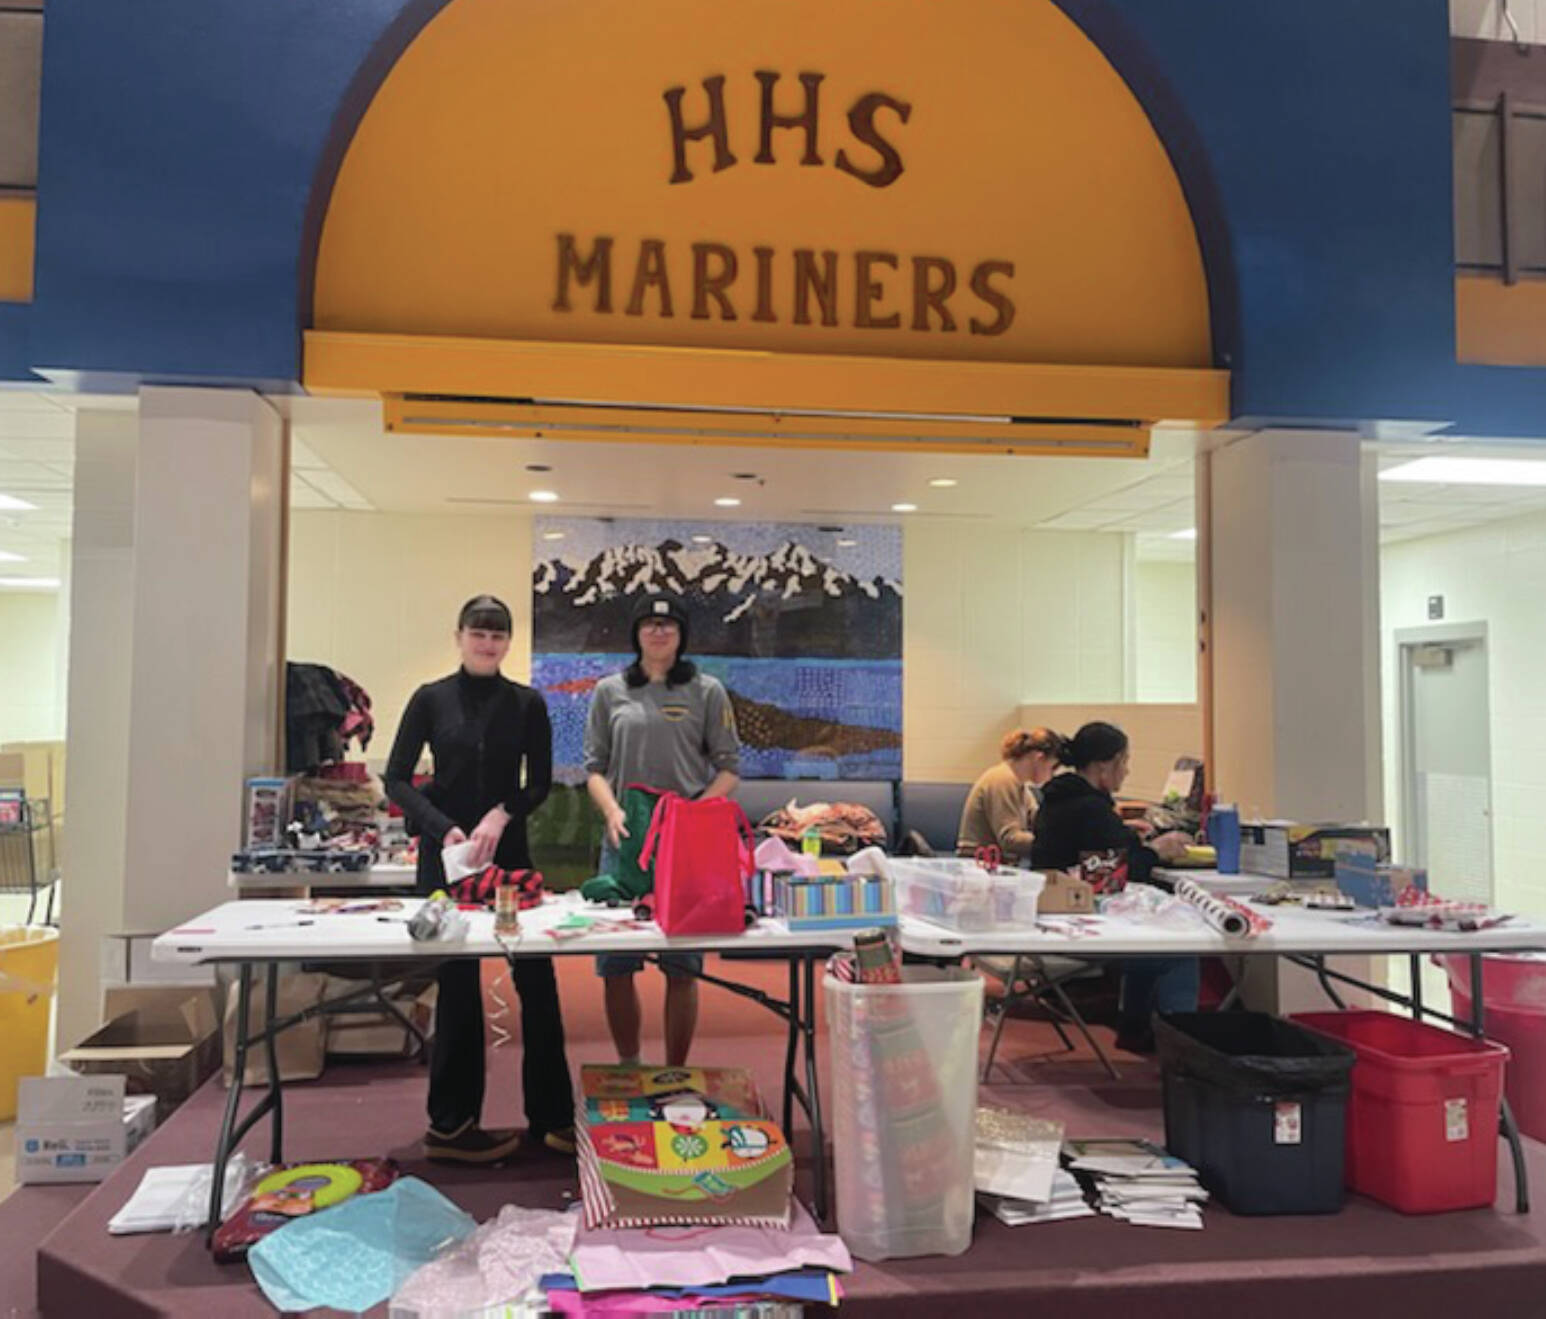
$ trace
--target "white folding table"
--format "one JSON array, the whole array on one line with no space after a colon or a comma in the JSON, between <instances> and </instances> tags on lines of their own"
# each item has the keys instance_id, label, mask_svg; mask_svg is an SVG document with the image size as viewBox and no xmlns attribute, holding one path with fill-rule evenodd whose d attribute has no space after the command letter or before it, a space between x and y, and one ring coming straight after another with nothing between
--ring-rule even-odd
<instances>
[{"instance_id":1,"label":"white folding table","mask_svg":"<svg viewBox=\"0 0 1546 1319\"><path fill-rule=\"evenodd\" d=\"M1431 1016L1478 1036L1484 1034L1483 957L1489 952L1546 951L1546 923L1515 918L1482 931L1455 933L1389 924L1373 912L1317 911L1292 906L1252 907L1272 920L1271 928L1254 937L1230 938L1197 920L1164 925L1120 916L1044 916L1033 929L964 934L911 915L901 917L901 941L905 952L950 962L971 955L1065 956L1094 961L1146 957L1222 956L1279 956L1312 970L1336 1007L1345 1007L1332 982L1348 984L1411 1010L1415 1018ZM1423 1003L1419 975L1413 975L1413 992L1406 996L1327 967L1327 958L1343 955L1404 955L1416 962L1425 954L1464 955L1470 967L1472 1019L1463 1023ZM1529 1211L1525 1163L1515 1122L1505 1098L1502 1108L1502 1132L1513 1156L1519 1212ZM1207 886L1223 892L1247 877L1220 877Z\"/></svg>"},{"instance_id":2,"label":"white folding table","mask_svg":"<svg viewBox=\"0 0 1546 1319\"><path fill-rule=\"evenodd\" d=\"M233 1078L216 1146L212 1188L221 1187L225 1165L241 1140L264 1115L270 1115L272 1161L282 1161L283 1103L275 1046L278 1034L308 1017L361 999L373 992L366 988L285 1018L275 1017L280 962L354 962L379 986L381 964L438 963L449 959L499 957L504 959L631 952L652 960L674 952L717 953L729 958L784 960L788 966L787 998L703 972L698 978L762 1004L785 1022L787 1030L783 1104L784 1129L790 1134L797 1102L810 1123L815 1154L814 1208L819 1219L828 1213L823 1129L816 1063L815 966L830 953L851 943L850 931L791 931L778 919L762 918L738 935L667 938L655 923L634 920L629 909L585 904L574 894L549 897L540 908L522 912L519 935L496 936L491 912L467 912L470 927L465 939L415 942L406 927L422 899L406 897L400 910L360 914L310 913L306 899L252 899L227 902L160 935L152 945L152 960L169 963L234 965L237 970L238 998ZM238 1121L248 1048L261 1043L266 1048L269 1079L264 1096ZM259 965L267 968L264 1023L254 1035L249 1026L253 973ZM594 919L597 927L580 931L559 927L575 915ZM212 1190L208 1233L218 1225L219 1204Z\"/></svg>"}]
</instances>

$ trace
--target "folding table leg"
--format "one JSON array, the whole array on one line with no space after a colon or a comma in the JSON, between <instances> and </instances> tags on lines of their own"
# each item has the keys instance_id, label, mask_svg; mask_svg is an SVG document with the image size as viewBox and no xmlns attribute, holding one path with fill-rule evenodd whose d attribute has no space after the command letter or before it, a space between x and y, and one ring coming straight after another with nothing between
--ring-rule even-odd
<instances>
[{"instance_id":1,"label":"folding table leg","mask_svg":"<svg viewBox=\"0 0 1546 1319\"><path fill-rule=\"evenodd\" d=\"M264 1030L269 1092L271 1099L271 1162L277 1164L282 1161L283 1097L281 1076L277 1058L277 1033L275 1029L278 1003L278 962L270 962L267 973L266 1009Z\"/></svg>"},{"instance_id":2,"label":"folding table leg","mask_svg":"<svg viewBox=\"0 0 1546 1319\"><path fill-rule=\"evenodd\" d=\"M1528 1177L1519 1131L1508 1101L1505 1096L1501 1101L1499 1125L1500 1134L1509 1148L1514 1172L1516 1192L1516 1212L1528 1214L1530 1208ZM1479 953L1468 954L1471 992L1471 1030L1477 1038L1484 1037L1484 996L1483 955Z\"/></svg>"},{"instance_id":3,"label":"folding table leg","mask_svg":"<svg viewBox=\"0 0 1546 1319\"><path fill-rule=\"evenodd\" d=\"M817 1069L815 1003L815 957L807 954L802 957L804 982L801 1011L803 1015L801 1030L804 1040L807 1095L814 1153L815 1187L814 1199L818 1222L825 1222L828 1212L828 1195L824 1123L821 1106Z\"/></svg>"},{"instance_id":4,"label":"folding table leg","mask_svg":"<svg viewBox=\"0 0 1546 1319\"><path fill-rule=\"evenodd\" d=\"M800 979L798 960L792 956L787 962L788 980L788 1004L787 1037L783 1092L783 1128L787 1139L792 1139L795 1095L797 1054L801 1038L799 1001Z\"/></svg>"},{"instance_id":5,"label":"folding table leg","mask_svg":"<svg viewBox=\"0 0 1546 1319\"><path fill-rule=\"evenodd\" d=\"M252 973L252 965L246 961L239 965L235 1040L233 1054L234 1069L225 1105L213 1162L209 1212L206 1224L206 1245L210 1244L221 1219L225 1174L234 1143L235 1128L245 1070L248 1045L248 1019Z\"/></svg>"}]
</instances>

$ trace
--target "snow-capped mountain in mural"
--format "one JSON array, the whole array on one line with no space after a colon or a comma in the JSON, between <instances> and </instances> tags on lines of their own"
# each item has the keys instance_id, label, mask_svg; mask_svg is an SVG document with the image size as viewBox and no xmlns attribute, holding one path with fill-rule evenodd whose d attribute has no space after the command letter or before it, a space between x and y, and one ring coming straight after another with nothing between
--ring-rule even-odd
<instances>
[{"instance_id":1,"label":"snow-capped mountain in mural","mask_svg":"<svg viewBox=\"0 0 1546 1319\"><path fill-rule=\"evenodd\" d=\"M834 658L891 658L900 653L902 593L897 580L856 575L789 539L767 553L741 553L716 540L705 545L666 539L654 544L617 544L579 561L560 555L538 560L533 575L534 634L547 652L627 652L629 613L638 594L658 590L674 591L686 600L692 616L691 650L698 653L773 657L818 655Z\"/></svg>"}]
</instances>

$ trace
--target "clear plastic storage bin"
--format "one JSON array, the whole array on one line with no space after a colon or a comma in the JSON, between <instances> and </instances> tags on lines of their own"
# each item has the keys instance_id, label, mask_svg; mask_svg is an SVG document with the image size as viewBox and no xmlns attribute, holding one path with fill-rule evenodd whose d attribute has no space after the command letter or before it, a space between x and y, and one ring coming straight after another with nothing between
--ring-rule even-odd
<instances>
[{"instance_id":1,"label":"clear plastic storage bin","mask_svg":"<svg viewBox=\"0 0 1546 1319\"><path fill-rule=\"evenodd\" d=\"M990 872L973 860L961 858L896 858L887 862L894 881L898 913L919 917L963 933L1034 928L1039 898L1046 881L1043 873L1002 867Z\"/></svg>"},{"instance_id":2,"label":"clear plastic storage bin","mask_svg":"<svg viewBox=\"0 0 1546 1319\"><path fill-rule=\"evenodd\" d=\"M981 977L960 968L905 967L901 985L852 984L826 976L824 988L830 1050L834 1159L838 1230L853 1254L863 1259L961 1254L971 1245L974 1208L974 1150L978 1044L983 1005Z\"/></svg>"}]
</instances>

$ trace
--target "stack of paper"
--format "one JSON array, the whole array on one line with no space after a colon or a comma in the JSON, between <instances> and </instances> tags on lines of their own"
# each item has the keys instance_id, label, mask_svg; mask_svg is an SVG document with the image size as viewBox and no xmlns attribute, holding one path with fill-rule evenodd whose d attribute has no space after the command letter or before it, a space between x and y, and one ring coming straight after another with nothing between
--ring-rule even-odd
<instances>
[{"instance_id":1,"label":"stack of paper","mask_svg":"<svg viewBox=\"0 0 1546 1319\"><path fill-rule=\"evenodd\" d=\"M1098 1209L1114 1217L1140 1225L1199 1229L1204 1226L1199 1206L1208 1198L1190 1165L1145 1140L1085 1140L1067 1142L1068 1168L1088 1176L1095 1186Z\"/></svg>"},{"instance_id":2,"label":"stack of paper","mask_svg":"<svg viewBox=\"0 0 1546 1319\"><path fill-rule=\"evenodd\" d=\"M212 1164L163 1166L147 1169L131 1199L109 1220L108 1231L113 1235L188 1229L202 1225L208 1213L212 1175ZM227 1164L221 1217L228 1216L241 1196L248 1171L244 1157L238 1154Z\"/></svg>"},{"instance_id":3,"label":"stack of paper","mask_svg":"<svg viewBox=\"0 0 1546 1319\"><path fill-rule=\"evenodd\" d=\"M975 1190L1016 1201L1043 1203L1050 1199L1065 1128L1061 1123L1039 1119L1020 1112L981 1106L977 1111L974 1156Z\"/></svg>"},{"instance_id":4,"label":"stack of paper","mask_svg":"<svg viewBox=\"0 0 1546 1319\"><path fill-rule=\"evenodd\" d=\"M1053 1176L1049 1193L1045 1199L1038 1201L1023 1200L980 1193L979 1198L984 1207L1006 1225L1013 1226L1091 1216L1097 1212L1087 1203L1083 1191L1071 1173L1059 1168Z\"/></svg>"}]
</instances>

